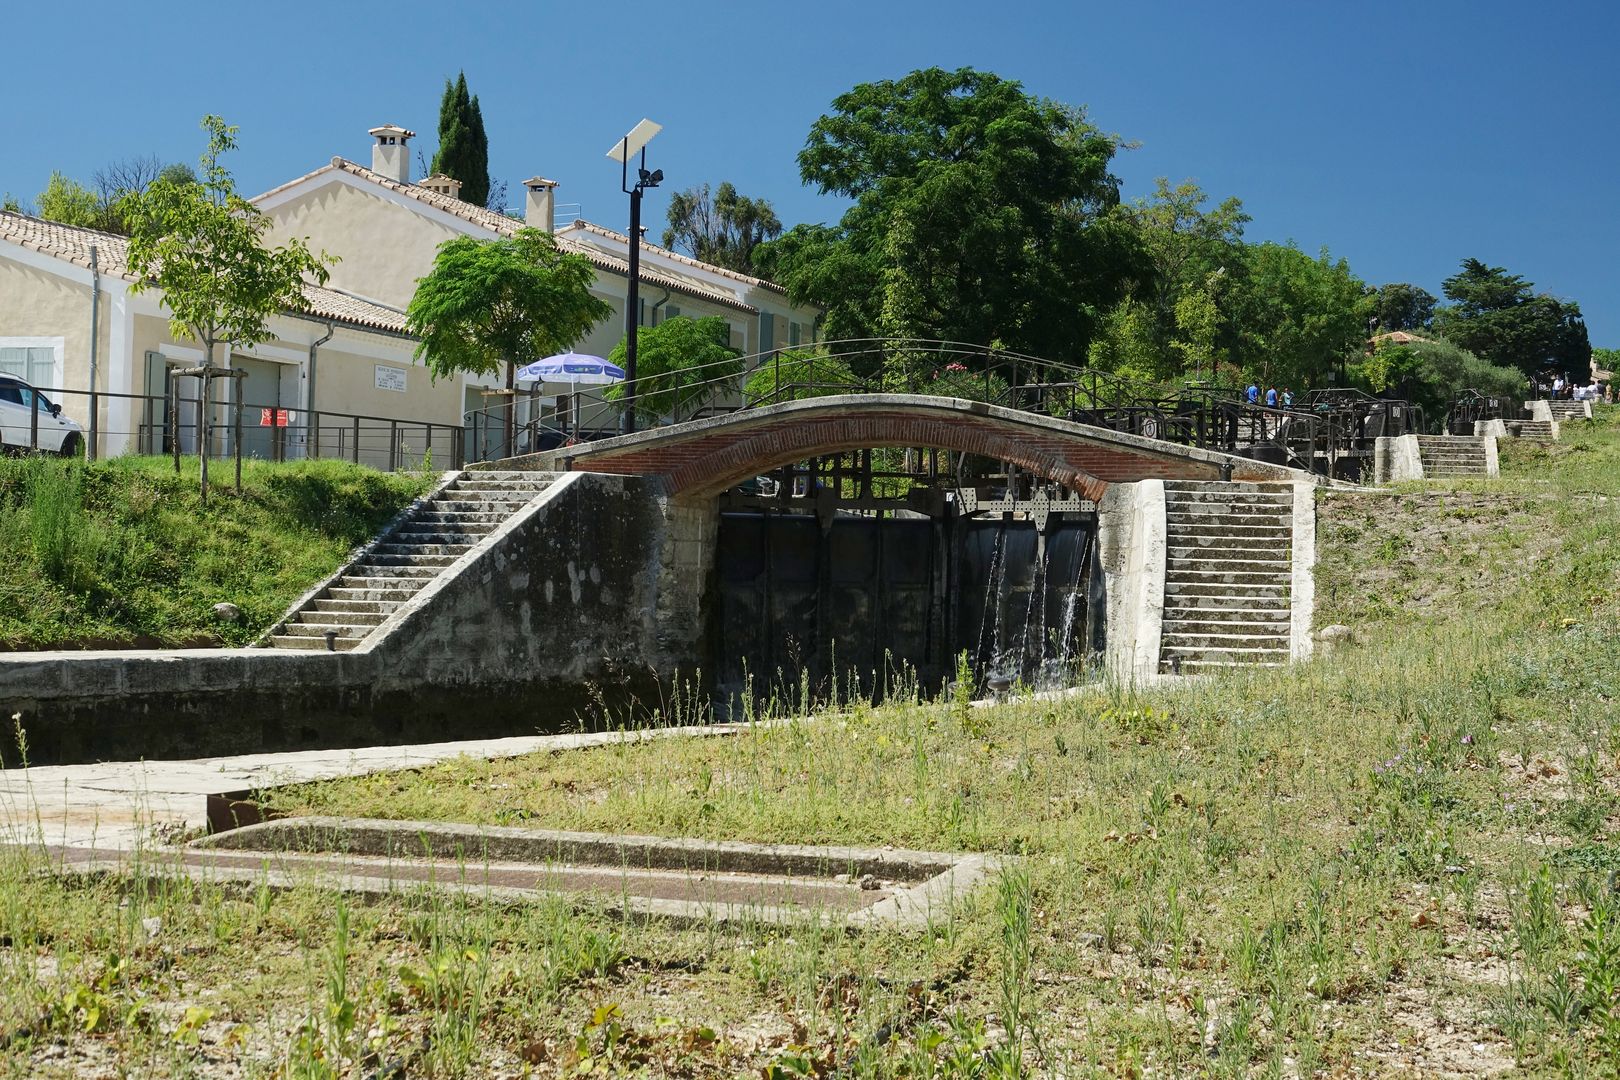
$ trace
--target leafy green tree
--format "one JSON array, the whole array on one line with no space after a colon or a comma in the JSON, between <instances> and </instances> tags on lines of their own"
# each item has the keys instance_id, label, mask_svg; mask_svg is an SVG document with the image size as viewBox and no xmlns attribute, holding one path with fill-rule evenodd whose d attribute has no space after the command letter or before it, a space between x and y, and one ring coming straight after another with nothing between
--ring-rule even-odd
<instances>
[{"instance_id":1,"label":"leafy green tree","mask_svg":"<svg viewBox=\"0 0 1620 1080\"><path fill-rule=\"evenodd\" d=\"M758 245L781 235L782 224L768 200L748 198L739 194L730 182L722 182L712 194L707 183L678 193L672 197L667 216L668 226L663 233L662 242L665 247L684 250L694 258L742 273L757 275L753 254Z\"/></svg>"},{"instance_id":2,"label":"leafy green tree","mask_svg":"<svg viewBox=\"0 0 1620 1080\"><path fill-rule=\"evenodd\" d=\"M1207 194L1191 179L1172 187L1166 177L1159 177L1152 198L1137 200L1129 210L1154 273L1143 292L1154 318L1153 337L1161 347L1168 347L1177 336L1186 337L1176 314L1178 305L1189 292L1202 291L1211 303L1219 289L1211 290L1211 282L1239 270L1243 264L1243 231L1251 219L1238 199L1232 196L1206 211ZM1230 329L1223 321L1215 329L1216 338L1229 339Z\"/></svg>"},{"instance_id":3,"label":"leafy green tree","mask_svg":"<svg viewBox=\"0 0 1620 1080\"><path fill-rule=\"evenodd\" d=\"M215 345L223 341L249 346L271 339L269 319L277 313L304 306L304 282L325 283L330 257L313 254L298 238L270 250L261 241L271 223L253 204L239 196L230 173L219 158L237 148L237 128L210 114L200 122L209 139L196 182L159 179L133 198L127 261L136 278L131 291L161 290L163 305L170 310L170 331L201 343L207 364L212 364Z\"/></svg>"},{"instance_id":4,"label":"leafy green tree","mask_svg":"<svg viewBox=\"0 0 1620 1080\"><path fill-rule=\"evenodd\" d=\"M1117 374L1128 380L1157 381L1172 376L1169 354L1156 343L1153 314L1147 305L1133 296L1128 296L1108 311L1101 320L1098 332L1089 345L1087 361L1088 366Z\"/></svg>"},{"instance_id":5,"label":"leafy green tree","mask_svg":"<svg viewBox=\"0 0 1620 1080\"><path fill-rule=\"evenodd\" d=\"M423 360L435 379L457 373L492 374L505 367L505 388L512 390L517 366L568 350L598 323L612 314L612 307L590 293L596 277L594 267L584 255L560 251L549 233L525 227L510 237L486 240L458 236L440 245L430 273L419 281L406 313L408 330L421 340L415 355ZM512 409L506 410L507 445L511 446L514 429Z\"/></svg>"},{"instance_id":6,"label":"leafy green tree","mask_svg":"<svg viewBox=\"0 0 1620 1080\"><path fill-rule=\"evenodd\" d=\"M1471 258L1463 260L1461 271L1442 282L1445 295L1452 303L1436 312L1435 325L1443 336L1491 363L1532 373L1551 367L1570 373L1585 373L1592 353L1589 338L1578 304L1535 292L1534 285L1520 276Z\"/></svg>"},{"instance_id":7,"label":"leafy green tree","mask_svg":"<svg viewBox=\"0 0 1620 1080\"><path fill-rule=\"evenodd\" d=\"M460 196L462 200L480 206L485 205L490 195L490 180L488 170L488 143L478 98L470 95L463 70L454 82L447 79L441 105L438 130L439 144L432 160L431 171L449 176L461 183Z\"/></svg>"},{"instance_id":8,"label":"leafy green tree","mask_svg":"<svg viewBox=\"0 0 1620 1080\"><path fill-rule=\"evenodd\" d=\"M744 395L751 402L771 403L855 392L861 387L861 382L844 359L810 351L783 351L764 362L749 375L744 385Z\"/></svg>"},{"instance_id":9,"label":"leafy green tree","mask_svg":"<svg viewBox=\"0 0 1620 1080\"><path fill-rule=\"evenodd\" d=\"M1382 332L1404 331L1409 332L1427 330L1432 322L1438 298L1421 287L1408 283L1391 283L1377 287L1372 298L1372 313L1378 320L1378 330Z\"/></svg>"},{"instance_id":10,"label":"leafy green tree","mask_svg":"<svg viewBox=\"0 0 1620 1080\"><path fill-rule=\"evenodd\" d=\"M277 248L265 248L262 238L271 223L257 208L238 194L231 174L219 159L237 147L237 128L210 114L200 121L209 138L195 183L159 179L142 192L128 194L120 203L131 227L126 260L135 279L130 291L161 290L161 304L169 310L170 333L197 341L203 348L205 365L213 366L215 346L222 341L250 347L273 337L268 320L279 312L303 307L305 280L325 284L329 257L314 254L297 238ZM208 453L203 443L202 487L206 497Z\"/></svg>"},{"instance_id":11,"label":"leafy green tree","mask_svg":"<svg viewBox=\"0 0 1620 1080\"><path fill-rule=\"evenodd\" d=\"M678 315L654 326L639 328L635 412L639 419L650 422L675 413L684 415L722 393L733 390L745 367L738 351L729 345L730 328L725 319L716 315L697 319ZM627 344L622 339L609 356L610 362L623 367L627 361ZM609 400L622 401L627 393L624 383L609 387L604 396Z\"/></svg>"},{"instance_id":12,"label":"leafy green tree","mask_svg":"<svg viewBox=\"0 0 1620 1080\"><path fill-rule=\"evenodd\" d=\"M1247 247L1242 275L1234 281L1230 291L1237 334L1237 359L1253 377L1270 384L1298 389L1324 385L1329 372L1337 369L1363 342L1366 328L1362 299L1366 288L1343 259L1333 260L1325 249L1314 259L1291 244L1264 243Z\"/></svg>"},{"instance_id":13,"label":"leafy green tree","mask_svg":"<svg viewBox=\"0 0 1620 1080\"><path fill-rule=\"evenodd\" d=\"M94 191L79 184L58 171L53 171L45 188L35 199L39 217L66 225L103 230L106 226L108 215L102 201Z\"/></svg>"},{"instance_id":14,"label":"leafy green tree","mask_svg":"<svg viewBox=\"0 0 1620 1080\"><path fill-rule=\"evenodd\" d=\"M1361 357L1347 365L1347 373L1352 383L1375 394L1392 393L1421 407L1428 422L1433 425L1443 421L1452 403L1462 391L1471 389L1487 395L1518 396L1527 391L1524 374L1513 368L1493 365L1448 341L1424 339L1401 345L1384 343L1370 355Z\"/></svg>"},{"instance_id":15,"label":"leafy green tree","mask_svg":"<svg viewBox=\"0 0 1620 1080\"><path fill-rule=\"evenodd\" d=\"M951 72L932 67L895 80L861 84L834 100L833 111L815 122L798 160L805 183L855 201L837 226L801 225L757 250L755 264L799 301L823 307L828 338L877 336L895 330L1062 359L1083 357L1099 318L1145 270L1131 228L1118 210L1118 181L1108 170L1119 141L1090 125L1080 110L1030 96L1015 82L967 68Z\"/></svg>"},{"instance_id":16,"label":"leafy green tree","mask_svg":"<svg viewBox=\"0 0 1620 1080\"><path fill-rule=\"evenodd\" d=\"M1610 372L1616 371L1620 366L1620 349L1606 348L1592 348L1592 359L1598 369Z\"/></svg>"}]
</instances>

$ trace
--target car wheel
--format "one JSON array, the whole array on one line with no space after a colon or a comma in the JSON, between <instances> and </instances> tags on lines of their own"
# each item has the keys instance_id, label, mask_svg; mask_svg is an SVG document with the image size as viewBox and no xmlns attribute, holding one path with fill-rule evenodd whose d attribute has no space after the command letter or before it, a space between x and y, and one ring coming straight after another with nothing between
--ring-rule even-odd
<instances>
[{"instance_id":1,"label":"car wheel","mask_svg":"<svg viewBox=\"0 0 1620 1080\"><path fill-rule=\"evenodd\" d=\"M81 440L77 433L70 433L64 438L59 451L59 456L66 458L76 458L81 456L80 445Z\"/></svg>"}]
</instances>

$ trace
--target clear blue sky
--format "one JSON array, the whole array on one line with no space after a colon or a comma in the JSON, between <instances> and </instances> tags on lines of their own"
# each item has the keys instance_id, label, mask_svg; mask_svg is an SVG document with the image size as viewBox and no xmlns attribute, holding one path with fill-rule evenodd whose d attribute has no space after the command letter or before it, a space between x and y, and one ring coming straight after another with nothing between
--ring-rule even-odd
<instances>
[{"instance_id":1,"label":"clear blue sky","mask_svg":"<svg viewBox=\"0 0 1620 1080\"><path fill-rule=\"evenodd\" d=\"M202 147L197 118L215 111L243 129L233 165L243 191L257 193L342 155L369 162L368 126L391 121L414 129L430 155L444 78L463 68L481 101L491 144L491 172L520 197L517 181L539 172L561 182L559 202L582 204L586 217L623 228L626 208L616 167L602 155L642 115L665 124L648 157L669 179L648 207L648 222L661 228L667 189L730 179L746 194L769 197L786 223L837 219L842 206L801 186L794 161L809 126L845 88L925 66L973 66L1023 81L1028 91L1088 107L1096 124L1141 145L1116 161L1129 197L1149 192L1155 175L1196 179L1216 198L1237 194L1253 217L1250 239L1294 239L1309 252L1326 245L1369 282L1413 281L1435 292L1466 255L1504 266L1584 308L1595 345L1620 346L1620 216L1617 211L1620 12L1605 2L1228 3L1083 2L965 3L958 0L528 4L293 2L265 4L85 2L9 4L4 17L7 97L0 121L0 189L32 198L54 167L84 181L105 161L146 153L190 162Z\"/></svg>"}]
</instances>

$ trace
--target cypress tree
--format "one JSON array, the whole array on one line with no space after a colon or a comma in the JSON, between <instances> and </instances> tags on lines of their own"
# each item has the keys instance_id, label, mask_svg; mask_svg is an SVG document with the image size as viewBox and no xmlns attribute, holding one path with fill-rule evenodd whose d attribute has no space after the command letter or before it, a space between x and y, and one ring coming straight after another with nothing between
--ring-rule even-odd
<instances>
[{"instance_id":1,"label":"cypress tree","mask_svg":"<svg viewBox=\"0 0 1620 1080\"><path fill-rule=\"evenodd\" d=\"M453 82L447 79L439 117L439 144L431 165L432 172L446 175L461 182L460 196L464 201L481 206L487 202L490 184L488 173L488 143L477 98L469 94L464 72Z\"/></svg>"}]
</instances>

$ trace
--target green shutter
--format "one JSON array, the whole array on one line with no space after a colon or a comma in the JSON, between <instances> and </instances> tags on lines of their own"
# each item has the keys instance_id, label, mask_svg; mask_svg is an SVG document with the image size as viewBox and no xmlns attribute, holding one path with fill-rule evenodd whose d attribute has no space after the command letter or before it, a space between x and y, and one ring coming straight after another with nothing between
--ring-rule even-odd
<instances>
[{"instance_id":1,"label":"green shutter","mask_svg":"<svg viewBox=\"0 0 1620 1080\"><path fill-rule=\"evenodd\" d=\"M758 351L763 352L775 347L774 328L774 314L762 312L760 316L760 334Z\"/></svg>"}]
</instances>

